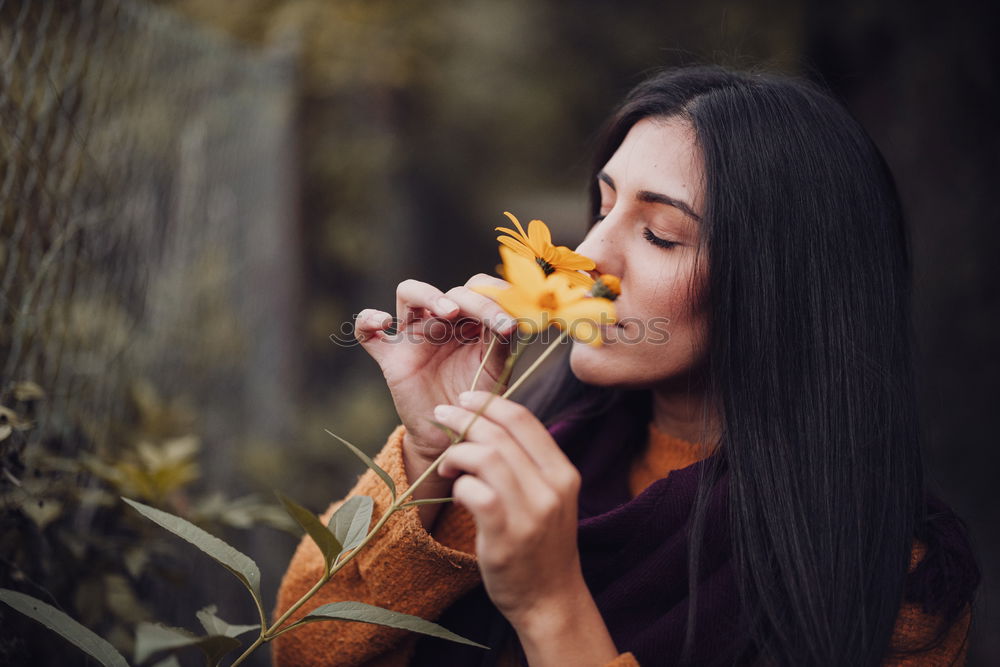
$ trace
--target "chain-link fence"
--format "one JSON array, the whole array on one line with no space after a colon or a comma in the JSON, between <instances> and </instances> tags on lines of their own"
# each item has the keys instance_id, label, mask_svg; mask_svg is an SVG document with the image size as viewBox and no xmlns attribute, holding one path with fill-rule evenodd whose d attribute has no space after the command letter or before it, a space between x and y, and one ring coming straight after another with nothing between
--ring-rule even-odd
<instances>
[{"instance_id":1,"label":"chain-link fence","mask_svg":"<svg viewBox=\"0 0 1000 667\"><path fill-rule=\"evenodd\" d=\"M294 208L291 204L290 118L293 81L289 58L280 54L253 55L176 20L170 14L125 1L13 2L0 2L0 150L4 151L0 172L0 297L4 382L31 379L47 391L52 415L78 412L113 419L124 377L156 371L156 384L164 391L191 390L190 382L203 376L203 360L235 369L241 382L247 356L259 358L262 378L287 372L292 362L275 359L278 346L259 339L288 321L294 267L290 266ZM265 311L268 323L251 338L242 326L254 326ZM260 407L280 403L281 391L256 400ZM259 392L278 382L253 382ZM255 355L252 346L267 347L267 355ZM262 297L279 309L263 308Z\"/></svg>"},{"instance_id":2,"label":"chain-link fence","mask_svg":"<svg viewBox=\"0 0 1000 667\"><path fill-rule=\"evenodd\" d=\"M292 120L295 81L292 49L279 47L259 54L184 22L161 8L127 0L0 0L0 391L4 510L30 507L40 540L50 535L56 518L44 513L46 491L29 483L33 467L18 461L35 445L47 442L47 454L108 462L134 407L157 402L186 401L186 411L198 414L196 433L205 445L199 460L206 488L232 489L240 441L248 437L276 439L287 433L298 378L292 332L297 294ZM72 525L78 535L92 530L97 512L83 502L73 510ZM16 567L10 546L31 540L16 536L0 545L6 566ZM90 484L101 476L78 477Z\"/></svg>"}]
</instances>

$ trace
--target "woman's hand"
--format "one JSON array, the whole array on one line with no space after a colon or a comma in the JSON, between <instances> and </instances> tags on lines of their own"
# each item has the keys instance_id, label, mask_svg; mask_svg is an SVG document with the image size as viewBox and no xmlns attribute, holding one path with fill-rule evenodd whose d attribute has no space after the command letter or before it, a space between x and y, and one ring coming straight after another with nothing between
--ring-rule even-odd
<instances>
[{"instance_id":1,"label":"woman's hand","mask_svg":"<svg viewBox=\"0 0 1000 667\"><path fill-rule=\"evenodd\" d=\"M454 477L453 498L471 512L477 524L476 553L486 592L516 631L529 663L537 667L566 665L604 665L618 657L618 651L582 575L577 544L577 505L581 476L537 418L522 405L495 396L470 429L464 442L451 446L438 469L442 476ZM488 391L463 392L459 397L460 406L442 405L435 409L437 420L456 429L463 427L490 397Z\"/></svg>"},{"instance_id":2,"label":"woman's hand","mask_svg":"<svg viewBox=\"0 0 1000 667\"><path fill-rule=\"evenodd\" d=\"M478 381L478 387L491 388L502 371L515 323L494 301L469 289L476 285L509 286L505 281L480 273L465 284L443 293L434 286L414 280L406 280L399 284L396 294L396 334L387 334L394 321L388 313L372 309L363 310L356 318L354 336L380 366L402 423L406 428L404 451L410 481L425 470L450 443L448 436L429 423L434 405L456 402L458 394L469 389L488 346L490 333L500 336ZM435 476L414 497L427 497L447 492L443 480ZM436 505L420 508L429 516L437 510Z\"/></svg>"},{"instance_id":3,"label":"woman's hand","mask_svg":"<svg viewBox=\"0 0 1000 667\"><path fill-rule=\"evenodd\" d=\"M497 607L519 631L540 615L562 607L586 588L581 572L577 540L577 501L581 476L545 428L531 412L515 402L496 396L472 426L463 442L450 447L438 470L443 477L456 477L451 495L474 516L477 525L476 552L486 591ZM491 395L486 391L466 392L459 397L460 406L442 405L434 409L437 420L459 431Z\"/></svg>"}]
</instances>

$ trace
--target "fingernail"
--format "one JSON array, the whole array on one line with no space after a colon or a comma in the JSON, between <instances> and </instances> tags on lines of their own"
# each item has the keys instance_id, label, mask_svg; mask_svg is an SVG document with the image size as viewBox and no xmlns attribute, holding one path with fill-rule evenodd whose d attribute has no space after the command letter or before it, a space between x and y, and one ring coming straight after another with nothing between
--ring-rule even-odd
<instances>
[{"instance_id":1,"label":"fingernail","mask_svg":"<svg viewBox=\"0 0 1000 667\"><path fill-rule=\"evenodd\" d=\"M458 305L453 301L444 297L442 297L437 300L436 304L441 314L449 313L457 309Z\"/></svg>"},{"instance_id":2,"label":"fingernail","mask_svg":"<svg viewBox=\"0 0 1000 667\"><path fill-rule=\"evenodd\" d=\"M439 405L434 408L434 414L436 418L440 420L444 419L448 416L449 410L449 406L445 405Z\"/></svg>"},{"instance_id":3,"label":"fingernail","mask_svg":"<svg viewBox=\"0 0 1000 667\"><path fill-rule=\"evenodd\" d=\"M473 403L474 395L471 391L466 391L459 394L458 399L460 404L468 406Z\"/></svg>"}]
</instances>

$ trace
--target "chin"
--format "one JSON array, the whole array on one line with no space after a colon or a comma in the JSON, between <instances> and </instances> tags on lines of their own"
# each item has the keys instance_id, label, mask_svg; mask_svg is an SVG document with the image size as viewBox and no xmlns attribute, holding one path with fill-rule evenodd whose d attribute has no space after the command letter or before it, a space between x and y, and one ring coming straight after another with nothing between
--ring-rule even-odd
<instances>
[{"instance_id":1,"label":"chin","mask_svg":"<svg viewBox=\"0 0 1000 667\"><path fill-rule=\"evenodd\" d=\"M612 357L611 348L607 345L596 347L574 341L570 353L570 366L573 373L580 381L590 385L606 387L620 386L625 378L621 376L621 365L615 363Z\"/></svg>"},{"instance_id":2,"label":"chin","mask_svg":"<svg viewBox=\"0 0 1000 667\"><path fill-rule=\"evenodd\" d=\"M574 341L570 352L569 361L571 371L580 381L590 385L609 388L632 389L651 388L664 383L681 383L685 386L689 386L691 382L689 375L692 371L690 367L671 364L668 360L652 356L649 351L633 350L625 346L612 343L596 347Z\"/></svg>"}]
</instances>

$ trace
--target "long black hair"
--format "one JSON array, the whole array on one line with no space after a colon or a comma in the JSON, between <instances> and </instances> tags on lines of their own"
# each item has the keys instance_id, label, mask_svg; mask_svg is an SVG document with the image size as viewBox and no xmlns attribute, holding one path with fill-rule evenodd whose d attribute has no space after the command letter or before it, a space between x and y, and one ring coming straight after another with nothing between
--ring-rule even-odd
<instances>
[{"instance_id":1,"label":"long black hair","mask_svg":"<svg viewBox=\"0 0 1000 667\"><path fill-rule=\"evenodd\" d=\"M595 155L590 204L595 218L601 205L596 176L637 121L650 117L689 121L703 156L706 206L701 230L710 268L708 287L710 318L706 373L707 398L722 420L721 452L729 472L729 506L734 566L752 644L767 665L878 665L886 656L901 603L914 536L920 534L925 512L923 468L919 445L910 303L911 265L908 234L894 180L881 154L859 123L830 95L813 83L782 75L699 66L659 72L634 89L608 123ZM564 361L557 391L535 388L530 401L540 418L549 423L584 398L606 391L576 382ZM691 556L691 587L697 580L697 556ZM947 623L957 615L953 604Z\"/></svg>"}]
</instances>

